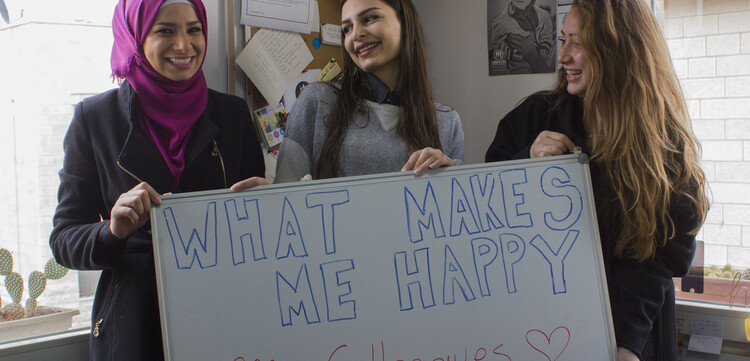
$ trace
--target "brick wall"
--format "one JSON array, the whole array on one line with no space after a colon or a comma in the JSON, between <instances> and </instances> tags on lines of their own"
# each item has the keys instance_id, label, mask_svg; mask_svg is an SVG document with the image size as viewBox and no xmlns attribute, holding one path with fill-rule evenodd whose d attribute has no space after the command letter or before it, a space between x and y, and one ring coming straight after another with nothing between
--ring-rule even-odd
<instances>
[{"instance_id":1,"label":"brick wall","mask_svg":"<svg viewBox=\"0 0 750 361\"><path fill-rule=\"evenodd\" d=\"M664 30L676 70L680 79L693 123L694 130L703 147L703 166L708 178L711 191L711 209L706 222L698 237L705 242L705 263L719 265L731 264L738 267L750 267L750 0L664 0Z\"/></svg>"}]
</instances>

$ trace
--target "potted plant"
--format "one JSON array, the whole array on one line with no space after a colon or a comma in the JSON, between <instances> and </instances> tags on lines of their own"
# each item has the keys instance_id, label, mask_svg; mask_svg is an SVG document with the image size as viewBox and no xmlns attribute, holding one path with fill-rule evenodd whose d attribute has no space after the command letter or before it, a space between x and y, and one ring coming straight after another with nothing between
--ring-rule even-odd
<instances>
[{"instance_id":1,"label":"potted plant","mask_svg":"<svg viewBox=\"0 0 750 361\"><path fill-rule=\"evenodd\" d=\"M750 300L750 269L746 269L736 268L729 264L722 267L715 265L700 268L703 275L703 289L701 293L695 293L688 289L683 289L681 279L675 279L675 283L677 287L677 297L681 299L704 301L726 304L732 307L748 307L748 300Z\"/></svg>"},{"instance_id":2,"label":"potted plant","mask_svg":"<svg viewBox=\"0 0 750 361\"><path fill-rule=\"evenodd\" d=\"M47 280L58 280L67 274L68 270L51 259L46 263L44 272L34 271L30 273L27 281L28 285L29 295L25 302L25 307L21 304L24 288L24 281L20 274L13 272L13 261L12 254L6 249L0 249L0 275L5 276L5 286L11 298L11 302L0 309L0 343L25 338L63 331L71 328L73 316L79 314L79 310L57 308L37 305L37 299L46 289Z\"/></svg>"}]
</instances>

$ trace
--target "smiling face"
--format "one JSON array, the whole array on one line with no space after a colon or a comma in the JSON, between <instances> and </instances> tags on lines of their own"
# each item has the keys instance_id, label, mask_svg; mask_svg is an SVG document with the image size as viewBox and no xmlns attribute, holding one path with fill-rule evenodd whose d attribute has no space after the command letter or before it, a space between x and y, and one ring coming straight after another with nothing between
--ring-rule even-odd
<instances>
[{"instance_id":1,"label":"smiling face","mask_svg":"<svg viewBox=\"0 0 750 361\"><path fill-rule=\"evenodd\" d=\"M582 97L585 95L587 84L586 59L579 37L580 27L580 16L576 8L572 8L565 18L561 33L561 45L558 51L558 61L563 67L566 72L567 90L570 94Z\"/></svg>"},{"instance_id":2,"label":"smiling face","mask_svg":"<svg viewBox=\"0 0 750 361\"><path fill-rule=\"evenodd\" d=\"M397 83L400 69L401 40L401 25L400 20L394 9L381 0L347 0L342 7L342 30L345 36L344 45L347 52L356 65L364 71L372 73L382 81L393 91Z\"/></svg>"},{"instance_id":3,"label":"smiling face","mask_svg":"<svg viewBox=\"0 0 750 361\"><path fill-rule=\"evenodd\" d=\"M200 70L203 60L206 46L206 42L202 30L202 25L193 7L188 4L179 3L166 6L159 10L152 26L143 42L143 52L151 66L161 75L171 80L178 81L188 80Z\"/></svg>"}]
</instances>

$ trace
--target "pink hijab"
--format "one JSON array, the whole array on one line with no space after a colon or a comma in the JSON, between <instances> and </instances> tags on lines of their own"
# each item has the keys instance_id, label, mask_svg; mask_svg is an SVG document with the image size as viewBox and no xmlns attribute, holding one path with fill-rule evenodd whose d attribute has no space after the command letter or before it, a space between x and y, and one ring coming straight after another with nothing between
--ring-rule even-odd
<instances>
[{"instance_id":1,"label":"pink hijab","mask_svg":"<svg viewBox=\"0 0 750 361\"><path fill-rule=\"evenodd\" d=\"M147 60L142 50L142 44L163 3L168 0L120 0L115 9L112 24L114 42L111 57L112 76L121 79L126 79L138 96L141 112L137 115L140 127L158 148L176 181L178 181L185 167L184 153L193 126L205 110L207 102L207 84L201 69L191 78L184 81L173 81L156 72ZM207 25L206 12L201 0L190 0L202 25L203 36L207 39Z\"/></svg>"}]
</instances>

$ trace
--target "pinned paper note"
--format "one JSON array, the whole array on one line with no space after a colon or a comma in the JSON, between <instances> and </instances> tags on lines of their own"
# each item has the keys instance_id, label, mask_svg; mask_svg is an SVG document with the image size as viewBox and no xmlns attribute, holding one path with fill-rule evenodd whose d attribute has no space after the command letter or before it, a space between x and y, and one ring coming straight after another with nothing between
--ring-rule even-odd
<instances>
[{"instance_id":1,"label":"pinned paper note","mask_svg":"<svg viewBox=\"0 0 750 361\"><path fill-rule=\"evenodd\" d=\"M285 106L287 111L291 111L297 99L300 95L303 90L311 83L316 82L316 76L320 73L321 69L311 69L297 76L287 88L284 95L284 100Z\"/></svg>"},{"instance_id":2,"label":"pinned paper note","mask_svg":"<svg viewBox=\"0 0 750 361\"><path fill-rule=\"evenodd\" d=\"M260 29L251 39L236 60L238 64L260 92L269 104L275 104L279 102L288 86L302 71L308 65L312 62L313 56L300 35L296 33L266 29Z\"/></svg>"},{"instance_id":3,"label":"pinned paper note","mask_svg":"<svg viewBox=\"0 0 750 361\"><path fill-rule=\"evenodd\" d=\"M324 44L339 46L342 45L341 41L341 37L342 33L340 25L328 24L326 23L321 26L321 37Z\"/></svg>"},{"instance_id":4,"label":"pinned paper note","mask_svg":"<svg viewBox=\"0 0 750 361\"><path fill-rule=\"evenodd\" d=\"M287 114L283 103L280 102L278 105L274 106L269 105L260 109L255 110L255 115L258 121L259 127L264 137L264 142L267 149L271 149L282 142L286 124Z\"/></svg>"},{"instance_id":5,"label":"pinned paper note","mask_svg":"<svg viewBox=\"0 0 750 361\"><path fill-rule=\"evenodd\" d=\"M745 319L744 326L745 324L745 328L746 338L749 343L750 341L750 319Z\"/></svg>"},{"instance_id":6,"label":"pinned paper note","mask_svg":"<svg viewBox=\"0 0 750 361\"><path fill-rule=\"evenodd\" d=\"M319 6L317 0L312 3L314 4L313 9L314 10L312 19L310 22L311 29L310 27L311 32L320 32L320 15Z\"/></svg>"},{"instance_id":7,"label":"pinned paper note","mask_svg":"<svg viewBox=\"0 0 750 361\"><path fill-rule=\"evenodd\" d=\"M326 81L331 81L337 79L341 74L341 69L335 59L331 59L329 62L321 71L316 77L317 80L321 82Z\"/></svg>"},{"instance_id":8,"label":"pinned paper note","mask_svg":"<svg viewBox=\"0 0 750 361\"><path fill-rule=\"evenodd\" d=\"M691 321L691 334L688 346L688 350L714 354L720 354L723 340L723 326L721 321L717 320L700 319L694 318Z\"/></svg>"},{"instance_id":9,"label":"pinned paper note","mask_svg":"<svg viewBox=\"0 0 750 361\"><path fill-rule=\"evenodd\" d=\"M315 29L319 21L318 5L316 1L310 0L297 0L293 1L283 0L243 0L241 7L242 12L240 22L245 25L256 27L268 28L309 34L311 30Z\"/></svg>"}]
</instances>

